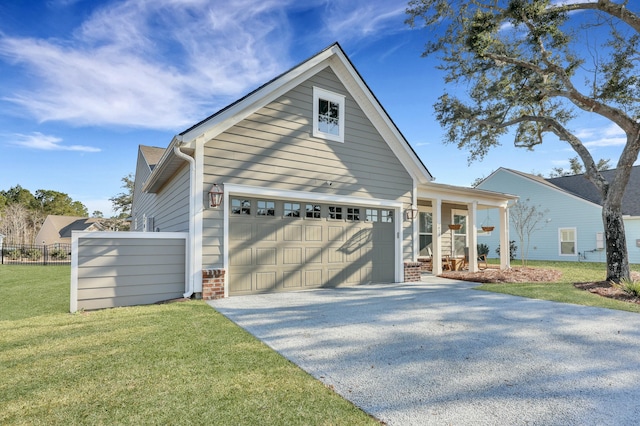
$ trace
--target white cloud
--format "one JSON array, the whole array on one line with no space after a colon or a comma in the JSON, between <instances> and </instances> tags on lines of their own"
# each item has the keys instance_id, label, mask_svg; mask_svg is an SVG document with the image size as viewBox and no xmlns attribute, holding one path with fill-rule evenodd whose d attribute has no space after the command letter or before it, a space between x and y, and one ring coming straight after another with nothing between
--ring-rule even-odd
<instances>
[{"instance_id":1,"label":"white cloud","mask_svg":"<svg viewBox=\"0 0 640 426\"><path fill-rule=\"evenodd\" d=\"M583 128L576 132L576 136L581 139L587 148L623 146L627 143L626 135L622 129L615 124L611 124L608 126L597 128Z\"/></svg>"},{"instance_id":2,"label":"white cloud","mask_svg":"<svg viewBox=\"0 0 640 426\"><path fill-rule=\"evenodd\" d=\"M398 32L408 29L404 24L407 2L359 0L349 0L345 1L327 1L324 21L327 31L334 39L342 41L367 37L372 38L391 32Z\"/></svg>"},{"instance_id":3,"label":"white cloud","mask_svg":"<svg viewBox=\"0 0 640 426\"><path fill-rule=\"evenodd\" d=\"M40 121L61 121L77 125L112 125L171 130L190 125L212 113L291 66L290 50L292 45L302 41L293 39L293 23L289 21L291 12L318 12L317 28L306 28L310 43L324 43L318 49L335 40L372 39L384 33L404 30L405 1L321 0L299 3L292 0L236 0L231 2L204 0L123 0L100 6L72 33L46 39L17 37L0 33L0 57L27 71L22 74L29 77L22 86L11 91L4 90L4 100L22 108ZM54 0L57 7L74 4L77 0Z\"/></svg>"},{"instance_id":4,"label":"white cloud","mask_svg":"<svg viewBox=\"0 0 640 426\"><path fill-rule=\"evenodd\" d=\"M551 3L552 6L562 6L581 3L597 3L598 0L553 0Z\"/></svg>"},{"instance_id":5,"label":"white cloud","mask_svg":"<svg viewBox=\"0 0 640 426\"><path fill-rule=\"evenodd\" d=\"M68 39L39 39L4 36L0 38L0 55L25 68L32 77L26 86L3 98L22 107L41 121L56 120L81 125L118 125L164 129L172 129L192 123L223 106L250 88L271 78L288 65L287 49L280 49L279 44L287 44L286 27L283 23L280 3L265 1L256 6L251 1L231 2L215 5L205 0L121 1L97 11Z\"/></svg>"},{"instance_id":6,"label":"white cloud","mask_svg":"<svg viewBox=\"0 0 640 426\"><path fill-rule=\"evenodd\" d=\"M11 143L15 145L37 150L54 151L68 151L91 152L100 152L100 148L80 145L61 145L62 139L54 136L44 134L37 132L28 135L22 134L16 134L11 137Z\"/></svg>"}]
</instances>

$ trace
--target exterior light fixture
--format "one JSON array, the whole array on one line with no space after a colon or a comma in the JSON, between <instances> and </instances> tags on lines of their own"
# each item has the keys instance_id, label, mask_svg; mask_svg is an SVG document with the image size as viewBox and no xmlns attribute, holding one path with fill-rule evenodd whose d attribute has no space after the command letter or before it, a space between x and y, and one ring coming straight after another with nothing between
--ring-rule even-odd
<instances>
[{"instance_id":1,"label":"exterior light fixture","mask_svg":"<svg viewBox=\"0 0 640 426\"><path fill-rule=\"evenodd\" d=\"M411 208L407 209L406 212L406 216L408 220L414 220L417 216L418 210L416 206L412 204Z\"/></svg>"},{"instance_id":2,"label":"exterior light fixture","mask_svg":"<svg viewBox=\"0 0 640 426\"><path fill-rule=\"evenodd\" d=\"M209 192L209 207L212 208L216 208L222 204L223 195L224 193L222 188L218 185L214 183Z\"/></svg>"}]
</instances>

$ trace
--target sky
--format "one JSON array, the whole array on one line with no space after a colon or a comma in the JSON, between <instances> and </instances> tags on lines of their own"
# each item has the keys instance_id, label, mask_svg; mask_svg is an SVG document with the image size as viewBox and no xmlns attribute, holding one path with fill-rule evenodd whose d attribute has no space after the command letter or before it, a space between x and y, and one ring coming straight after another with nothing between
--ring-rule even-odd
<instances>
[{"instance_id":1,"label":"sky","mask_svg":"<svg viewBox=\"0 0 640 426\"><path fill-rule=\"evenodd\" d=\"M34 193L37 189L57 190L84 204L89 211L112 215L110 199L123 191L121 178L135 172L138 145L167 147L172 137L337 41L438 183L467 186L502 166L547 176L554 167L568 168L570 158L576 155L567 145L551 138L532 152L515 148L509 139L489 153L481 162L467 163L467 153L442 142L443 130L434 118L433 105L444 91L443 74L436 69L438 59L421 57L428 32L405 25L407 0L3 0L0 5L0 191L19 185ZM596 159L609 158L614 166L625 141L622 130L592 116L578 123L577 131Z\"/></svg>"}]
</instances>

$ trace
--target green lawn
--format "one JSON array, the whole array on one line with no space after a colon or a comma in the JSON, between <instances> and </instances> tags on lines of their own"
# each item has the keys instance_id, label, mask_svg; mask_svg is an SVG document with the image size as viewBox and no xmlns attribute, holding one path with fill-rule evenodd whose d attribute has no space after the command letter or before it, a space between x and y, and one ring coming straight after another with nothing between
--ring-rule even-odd
<instances>
[{"instance_id":1,"label":"green lawn","mask_svg":"<svg viewBox=\"0 0 640 426\"><path fill-rule=\"evenodd\" d=\"M503 293L532 298L599 307L636 312L640 312L640 305L610 299L595 295L583 290L576 289L572 284L578 282L601 281L606 278L606 265L602 263L578 262L554 262L528 261L528 267L535 267L557 269L562 271L562 276L558 282L548 283L530 283L484 284L474 289ZM631 265L632 271L640 271L640 265ZM522 266L519 260L511 262L513 267Z\"/></svg>"},{"instance_id":2,"label":"green lawn","mask_svg":"<svg viewBox=\"0 0 640 426\"><path fill-rule=\"evenodd\" d=\"M85 313L69 314L69 266L16 266L0 265L0 424L61 425L86 424L179 424L270 425L315 424L326 425L379 424L366 414L216 312L202 301L103 310Z\"/></svg>"}]
</instances>

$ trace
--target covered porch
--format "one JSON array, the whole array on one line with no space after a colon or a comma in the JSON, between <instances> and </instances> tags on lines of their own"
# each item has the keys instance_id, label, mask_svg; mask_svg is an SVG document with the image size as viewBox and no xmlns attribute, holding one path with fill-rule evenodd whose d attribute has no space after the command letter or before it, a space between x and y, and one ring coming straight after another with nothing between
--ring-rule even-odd
<instances>
[{"instance_id":1,"label":"covered porch","mask_svg":"<svg viewBox=\"0 0 640 426\"><path fill-rule=\"evenodd\" d=\"M510 268L509 243L509 208L518 200L517 196L489 191L430 182L419 186L417 192L414 220L414 253L416 253L416 261L430 261L433 275L440 275L444 268L458 269L464 267L471 272L476 272L480 269L477 262L479 237L488 233L499 233L500 249L500 269ZM488 223L488 216L486 212L490 209L498 211L499 223ZM489 258L495 251L496 247L489 247Z\"/></svg>"}]
</instances>

